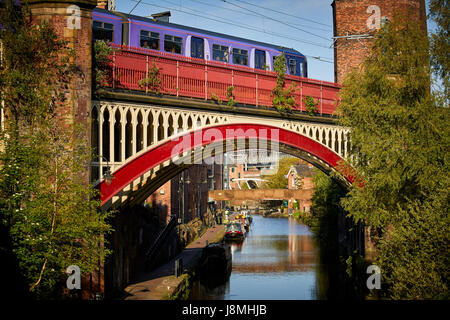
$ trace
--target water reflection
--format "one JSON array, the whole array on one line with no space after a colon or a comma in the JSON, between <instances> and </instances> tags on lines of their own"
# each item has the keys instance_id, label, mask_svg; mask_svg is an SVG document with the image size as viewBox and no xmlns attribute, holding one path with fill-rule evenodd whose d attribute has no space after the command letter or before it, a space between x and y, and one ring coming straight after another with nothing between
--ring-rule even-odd
<instances>
[{"instance_id":1,"label":"water reflection","mask_svg":"<svg viewBox=\"0 0 450 320\"><path fill-rule=\"evenodd\" d=\"M219 286L213 286L207 283L196 282L192 289L190 299L218 299L222 300L243 299L267 299L271 300L284 299L306 300L318 298L317 294L318 290L316 286L316 268L319 262L319 252L312 234L308 228L292 219L282 219L264 218L260 216L254 216L251 230L242 243L235 243L231 245L233 263L232 274L227 282Z\"/></svg>"}]
</instances>

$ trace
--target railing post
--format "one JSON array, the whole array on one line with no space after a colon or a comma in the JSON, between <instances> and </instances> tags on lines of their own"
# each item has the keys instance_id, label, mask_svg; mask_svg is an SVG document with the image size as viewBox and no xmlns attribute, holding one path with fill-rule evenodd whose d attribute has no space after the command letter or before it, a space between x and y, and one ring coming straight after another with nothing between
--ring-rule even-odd
<instances>
[{"instance_id":1,"label":"railing post","mask_svg":"<svg viewBox=\"0 0 450 320\"><path fill-rule=\"evenodd\" d=\"M208 97L207 94L207 65L205 60L205 99L206 101Z\"/></svg>"},{"instance_id":2,"label":"railing post","mask_svg":"<svg viewBox=\"0 0 450 320\"><path fill-rule=\"evenodd\" d=\"M258 106L258 74L256 74L256 106Z\"/></svg>"},{"instance_id":3,"label":"railing post","mask_svg":"<svg viewBox=\"0 0 450 320\"><path fill-rule=\"evenodd\" d=\"M320 112L321 116L323 112L323 95L322 91L323 89L323 85L322 82L320 86L321 90L320 92L321 92L320 98L321 102L321 107Z\"/></svg>"},{"instance_id":4,"label":"railing post","mask_svg":"<svg viewBox=\"0 0 450 320\"><path fill-rule=\"evenodd\" d=\"M113 82L112 86L114 90L115 87L115 77L116 61L116 50L114 50L113 53Z\"/></svg>"},{"instance_id":5,"label":"railing post","mask_svg":"<svg viewBox=\"0 0 450 320\"><path fill-rule=\"evenodd\" d=\"M150 56L146 55L146 75L145 80L146 78L146 83L145 90L147 94L148 91L148 80L147 82L148 77L149 61L148 57Z\"/></svg>"},{"instance_id":6,"label":"railing post","mask_svg":"<svg viewBox=\"0 0 450 320\"><path fill-rule=\"evenodd\" d=\"M176 85L176 94L178 98L179 95L179 60L177 60L177 70Z\"/></svg>"},{"instance_id":7,"label":"railing post","mask_svg":"<svg viewBox=\"0 0 450 320\"><path fill-rule=\"evenodd\" d=\"M232 70L232 86L234 86L234 71L232 68L231 72Z\"/></svg>"},{"instance_id":8,"label":"railing post","mask_svg":"<svg viewBox=\"0 0 450 320\"><path fill-rule=\"evenodd\" d=\"M303 94L303 81L299 82L301 83L300 89L301 93L300 102L300 111L302 112Z\"/></svg>"}]
</instances>

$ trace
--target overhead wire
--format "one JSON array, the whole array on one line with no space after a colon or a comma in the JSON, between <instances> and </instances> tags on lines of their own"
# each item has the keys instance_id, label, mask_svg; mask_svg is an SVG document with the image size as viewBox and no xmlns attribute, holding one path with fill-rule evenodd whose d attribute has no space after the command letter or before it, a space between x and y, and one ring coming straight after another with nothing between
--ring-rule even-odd
<instances>
[{"instance_id":1,"label":"overhead wire","mask_svg":"<svg viewBox=\"0 0 450 320\"><path fill-rule=\"evenodd\" d=\"M219 17L221 19L225 21L222 21L201 15L189 12L179 9L172 8L158 5L153 3L144 2L141 0L131 0L131 1L144 4L149 6L153 6L180 12L191 15L214 21L225 24L232 25L245 29L247 29L275 36L309 44L312 45L327 49L330 49L330 47L315 43L304 40L302 40L292 37L270 32L253 27L249 25L243 24L236 24L232 22L227 21L223 18ZM332 61L324 60L325 59L332 59L330 58L323 57L304 54L304 56L309 57L321 62L329 63L333 63ZM194 11L196 11L188 8L187 9ZM168 0L167 2L171 3Z\"/></svg>"},{"instance_id":2,"label":"overhead wire","mask_svg":"<svg viewBox=\"0 0 450 320\"><path fill-rule=\"evenodd\" d=\"M246 1L240 0L235 0L235 1L248 4L259 8L271 11L288 16L293 17L298 19L307 21L325 26L331 27L333 26L323 23L319 22L306 18L293 15L285 12L279 11L274 9L261 6L256 4L250 3Z\"/></svg>"},{"instance_id":3,"label":"overhead wire","mask_svg":"<svg viewBox=\"0 0 450 320\"><path fill-rule=\"evenodd\" d=\"M261 29L256 28L252 26L244 24L239 24L228 21L224 18L218 17L219 18L226 21L222 21L205 16L194 13L189 12L179 9L172 8L155 4L154 3L144 2L141 1L141 3L146 5L153 6L180 12L188 14L206 19L218 22L239 27L245 29L253 30L254 31L263 33L296 41L327 49L331 48L328 46L309 41L296 38L280 34L266 31ZM136 2L139 0L130 0Z\"/></svg>"},{"instance_id":4,"label":"overhead wire","mask_svg":"<svg viewBox=\"0 0 450 320\"><path fill-rule=\"evenodd\" d=\"M188 1L197 3L202 4L209 7L213 7L228 11L246 15L248 15L256 17L260 17L260 15L255 14L252 12L246 12L239 10L237 10L221 6L215 5L198 0L186 0ZM329 29L325 29L317 27L314 27L315 30L327 32L331 32L331 30ZM303 24L291 23L293 25L301 27L310 27Z\"/></svg>"},{"instance_id":5,"label":"overhead wire","mask_svg":"<svg viewBox=\"0 0 450 320\"><path fill-rule=\"evenodd\" d=\"M272 20L290 27L306 33L325 40L329 41L332 39L324 37L311 32L297 27L293 25L274 18L264 15L265 14L255 13L267 19ZM248 11L251 12L255 12L251 10L241 6L235 4L227 0L220 0L222 1L229 4Z\"/></svg>"},{"instance_id":6,"label":"overhead wire","mask_svg":"<svg viewBox=\"0 0 450 320\"><path fill-rule=\"evenodd\" d=\"M134 10L139 4L139 2L140 4L142 0L139 0L135 5L130 11L128 14L131 14Z\"/></svg>"}]
</instances>

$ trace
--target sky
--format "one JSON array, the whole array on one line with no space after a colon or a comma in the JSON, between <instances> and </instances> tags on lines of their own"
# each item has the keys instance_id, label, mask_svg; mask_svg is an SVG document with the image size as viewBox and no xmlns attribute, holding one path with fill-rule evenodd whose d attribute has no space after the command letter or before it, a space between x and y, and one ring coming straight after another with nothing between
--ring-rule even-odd
<instances>
[{"instance_id":1,"label":"sky","mask_svg":"<svg viewBox=\"0 0 450 320\"><path fill-rule=\"evenodd\" d=\"M308 57L308 76L315 79L334 82L334 61L332 45L333 29L332 25L333 21L331 4L334 0L179 0L143 0L136 6L139 0L116 0L116 11L128 13L134 8L132 15L145 16L165 11L171 11L170 22L212 31L229 34L240 37L287 47L294 48Z\"/></svg>"}]
</instances>

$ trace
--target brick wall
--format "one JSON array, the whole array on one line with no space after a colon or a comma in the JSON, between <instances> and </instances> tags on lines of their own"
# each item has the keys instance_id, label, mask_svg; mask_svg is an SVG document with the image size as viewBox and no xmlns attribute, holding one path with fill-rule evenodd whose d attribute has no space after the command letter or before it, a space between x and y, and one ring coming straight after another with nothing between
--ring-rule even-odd
<instances>
[{"instance_id":1,"label":"brick wall","mask_svg":"<svg viewBox=\"0 0 450 320\"><path fill-rule=\"evenodd\" d=\"M65 0L52 1L36 0L27 0L30 6L32 18L34 23L47 22L53 27L58 37L68 42L68 46L75 50L75 56L72 58L76 65L77 74L71 79L66 95L67 101L65 105L58 111L60 115L68 119L72 118L79 123L89 124L89 115L91 108L91 73L92 63L91 59L92 41L92 9L96 6L96 1L92 0L81 0L77 1ZM104 294L104 267L101 263L99 272L95 272L89 275L83 275L81 295L83 299L93 299L98 291ZM89 141L89 126L87 124L85 134L87 141ZM86 171L85 176L86 185L89 185L89 173Z\"/></svg>"},{"instance_id":2,"label":"brick wall","mask_svg":"<svg viewBox=\"0 0 450 320\"><path fill-rule=\"evenodd\" d=\"M334 36L361 35L373 35L378 29L384 17L390 20L398 13L405 14L408 19L415 20L419 19L422 23L422 27L426 30L426 12L424 0L335 0L332 4L333 8L334 24ZM345 75L355 68L359 67L368 53L367 49L372 41L372 39L336 39L334 52L335 60L335 82L340 83L344 80Z\"/></svg>"},{"instance_id":3,"label":"brick wall","mask_svg":"<svg viewBox=\"0 0 450 320\"><path fill-rule=\"evenodd\" d=\"M148 197L146 202L150 204L160 218L161 222L168 223L172 215L176 215L178 219L183 217L182 211L183 207L182 201L183 193L182 188L184 188L184 222L188 222L197 216L199 207L200 214L204 214L207 210L208 194L208 190L212 188L212 183L211 179L207 179L208 170L210 170L209 174L212 175L212 165L195 165L176 176L167 182ZM214 189L222 189L222 174L223 166L216 164L214 170ZM185 181L189 177L191 183L180 187L180 181L182 176ZM199 184L200 181L205 181L206 178L207 183L203 183ZM219 202L218 207L221 207Z\"/></svg>"}]
</instances>

